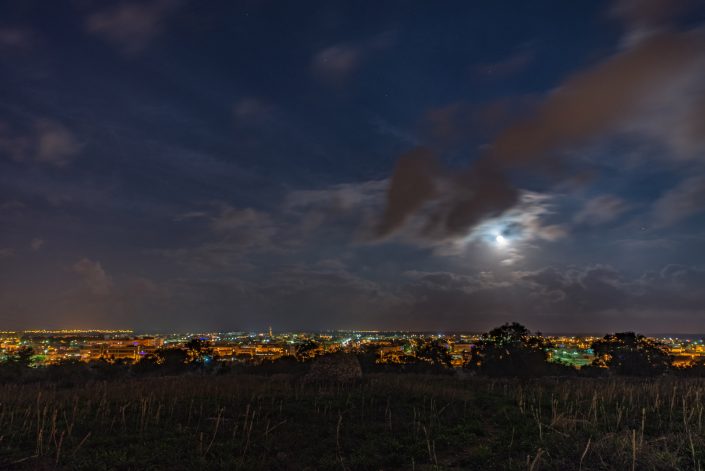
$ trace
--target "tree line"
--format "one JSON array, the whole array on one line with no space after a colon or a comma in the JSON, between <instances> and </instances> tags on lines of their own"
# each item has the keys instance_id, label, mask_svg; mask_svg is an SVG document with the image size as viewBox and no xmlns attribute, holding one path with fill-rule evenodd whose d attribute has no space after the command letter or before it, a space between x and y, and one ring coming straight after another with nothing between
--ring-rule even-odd
<instances>
[{"instance_id":1,"label":"tree line","mask_svg":"<svg viewBox=\"0 0 705 471\"><path fill-rule=\"evenodd\" d=\"M457 373L491 377L587 376L591 377L612 375L635 376L654 376L668 374L687 376L705 376L705 360L686 368L675 368L667 346L660 342L632 332L609 334L591 344L596 359L589 365L578 368L550 361L550 352L555 346L552 340L538 333L533 333L520 323L508 323L484 333L474 345L461 368L452 368L452 354L449 345L440 338L412 338L409 352L401 355L396 363L380 363L378 347L366 347L346 354L360 364L361 371L368 373L393 372L447 374ZM35 381L52 381L67 383L92 379L105 380L129 376L157 376L161 375L250 373L255 374L304 374L318 357L319 345L311 339L298 345L294 355L263 361L257 364L215 361L210 343L194 337L181 348L161 348L134 363L118 359L105 358L89 362L71 360L36 368L32 367L33 350L24 346L8 356L0 365L0 382Z\"/></svg>"}]
</instances>

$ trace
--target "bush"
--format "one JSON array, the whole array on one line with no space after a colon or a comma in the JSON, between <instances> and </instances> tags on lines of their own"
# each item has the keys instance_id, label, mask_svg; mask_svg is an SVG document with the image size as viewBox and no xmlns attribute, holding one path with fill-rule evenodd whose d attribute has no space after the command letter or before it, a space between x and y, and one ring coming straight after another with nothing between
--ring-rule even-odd
<instances>
[{"instance_id":1,"label":"bush","mask_svg":"<svg viewBox=\"0 0 705 471\"><path fill-rule=\"evenodd\" d=\"M309 371L305 376L305 381L310 382L329 382L348 383L356 381L362 377L362 369L359 361L355 355L342 353L336 353L317 357L311 363Z\"/></svg>"}]
</instances>

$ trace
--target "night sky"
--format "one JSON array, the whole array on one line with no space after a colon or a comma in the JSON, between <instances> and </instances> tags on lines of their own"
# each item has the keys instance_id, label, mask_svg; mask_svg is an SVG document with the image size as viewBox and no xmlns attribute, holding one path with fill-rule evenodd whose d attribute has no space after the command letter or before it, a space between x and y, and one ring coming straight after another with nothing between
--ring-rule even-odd
<instances>
[{"instance_id":1,"label":"night sky","mask_svg":"<svg viewBox=\"0 0 705 471\"><path fill-rule=\"evenodd\" d=\"M543 332L605 332L617 330L688 333L705 332L705 5L701 0L539 1L281 1L35 1L0 2L0 329L43 328L131 328L141 330L338 329L483 330L514 319Z\"/></svg>"}]
</instances>

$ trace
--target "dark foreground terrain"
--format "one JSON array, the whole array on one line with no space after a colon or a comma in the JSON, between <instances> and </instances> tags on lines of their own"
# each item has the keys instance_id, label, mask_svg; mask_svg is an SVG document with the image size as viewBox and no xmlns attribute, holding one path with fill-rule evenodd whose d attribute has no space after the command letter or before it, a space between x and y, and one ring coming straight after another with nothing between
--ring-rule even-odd
<instances>
[{"instance_id":1,"label":"dark foreground terrain","mask_svg":"<svg viewBox=\"0 0 705 471\"><path fill-rule=\"evenodd\" d=\"M697 379L544 379L528 382L455 377L446 375L372 374L353 384L308 384L289 376L191 376L132 379L70 387L42 386L37 384L0 386L0 463L6 469L293 469L389 470L394 469L640 469L701 469L705 460L705 436L703 432L705 381Z\"/></svg>"}]
</instances>

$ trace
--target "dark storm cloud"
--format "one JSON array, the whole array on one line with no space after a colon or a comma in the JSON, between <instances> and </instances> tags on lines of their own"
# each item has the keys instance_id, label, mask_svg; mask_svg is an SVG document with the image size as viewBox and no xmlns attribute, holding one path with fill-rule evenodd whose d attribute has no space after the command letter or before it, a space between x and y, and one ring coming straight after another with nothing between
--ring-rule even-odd
<instances>
[{"instance_id":1,"label":"dark storm cloud","mask_svg":"<svg viewBox=\"0 0 705 471\"><path fill-rule=\"evenodd\" d=\"M486 218L498 216L518 203L518 192L508 175L517 170L536 172L558 180L567 178L569 170L576 171L565 155L571 150L598 136L616 132L619 125L642 112L642 105L666 86L692 70L705 56L705 43L700 33L663 33L643 41L586 70L576 73L561 84L524 119L517 121L500 131L482 157L467 169L434 182L434 175L443 175L433 164L432 153L427 150L417 150L400 158L390 183L387 206L379 232L379 236L386 236L400 228L408 218L429 203L437 203L436 210L429 213L424 231L429 237L442 238L466 233Z\"/></svg>"},{"instance_id":2,"label":"dark storm cloud","mask_svg":"<svg viewBox=\"0 0 705 471\"><path fill-rule=\"evenodd\" d=\"M417 148L399 158L391 178L387 195L387 205L383 217L383 221L378 230L380 236L386 236L403 225L410 216L422 208L426 202L435 198L438 193L436 187L435 179L440 176L436 157L429 149Z\"/></svg>"},{"instance_id":3,"label":"dark storm cloud","mask_svg":"<svg viewBox=\"0 0 705 471\"><path fill-rule=\"evenodd\" d=\"M428 149L417 149L399 158L391 179L387 197L387 204L377 235L381 237L387 236L399 229L412 217L425 208L427 213L421 228L421 234L430 239L444 239L452 236L466 235L470 229L486 218L497 216L515 205L519 200L519 190L513 187L504 174L489 161L481 162L467 170L453 174L441 170L435 156Z\"/></svg>"},{"instance_id":4,"label":"dark storm cloud","mask_svg":"<svg viewBox=\"0 0 705 471\"><path fill-rule=\"evenodd\" d=\"M175 11L185 3L181 0L151 0L143 2L124 1L114 6L108 7L92 13L87 16L85 22L85 28L88 33L94 34L111 43L127 54L134 54L140 52L156 37L163 33L167 19Z\"/></svg>"},{"instance_id":5,"label":"dark storm cloud","mask_svg":"<svg viewBox=\"0 0 705 471\"><path fill-rule=\"evenodd\" d=\"M560 85L535 112L529 119L519 121L501 132L492 144L488 157L508 167L532 164L552 168L558 164L556 152L581 144L590 138L613 129L616 125L639 111L639 105L667 83L680 75L705 53L704 43L701 36L687 33L669 33L652 38L585 71L574 75Z\"/></svg>"}]
</instances>

